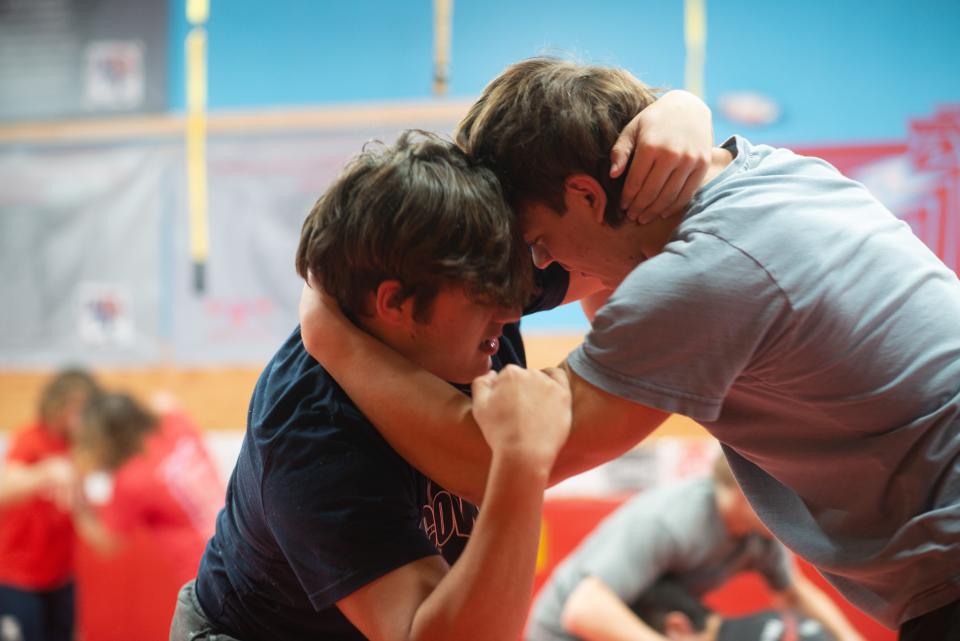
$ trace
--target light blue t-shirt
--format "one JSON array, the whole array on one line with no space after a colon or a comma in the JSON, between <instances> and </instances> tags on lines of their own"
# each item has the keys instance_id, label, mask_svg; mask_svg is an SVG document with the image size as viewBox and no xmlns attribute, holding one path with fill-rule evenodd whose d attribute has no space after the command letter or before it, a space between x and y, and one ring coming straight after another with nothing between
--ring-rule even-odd
<instances>
[{"instance_id":1,"label":"light blue t-shirt","mask_svg":"<svg viewBox=\"0 0 960 641\"><path fill-rule=\"evenodd\" d=\"M634 603L661 579L668 577L696 597L718 587L735 574L747 571L758 571L774 591L782 591L792 585L792 558L779 542L756 533L740 536L732 536L724 525L717 507L714 481L706 477L644 492L633 498L605 519L556 569L538 595L525 636L526 641L573 641L577 639L565 630L562 623L562 613L568 597L585 577L597 577L627 605Z\"/></svg>"},{"instance_id":2,"label":"light blue t-shirt","mask_svg":"<svg viewBox=\"0 0 960 641\"><path fill-rule=\"evenodd\" d=\"M858 183L844 177L826 162L735 138L724 144L735 156L734 161L698 193L662 252L634 268L597 316L585 343L568 358L573 371L599 388L630 400L699 420L722 444L741 486L761 518L786 545L813 564L852 602L891 628L960 598L960 280L920 241Z\"/></svg>"}]
</instances>

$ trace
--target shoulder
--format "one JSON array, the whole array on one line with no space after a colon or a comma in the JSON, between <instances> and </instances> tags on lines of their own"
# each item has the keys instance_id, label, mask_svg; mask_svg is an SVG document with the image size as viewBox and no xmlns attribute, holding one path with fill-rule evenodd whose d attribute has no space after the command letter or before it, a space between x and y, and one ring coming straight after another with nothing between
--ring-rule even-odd
<instances>
[{"instance_id":1,"label":"shoulder","mask_svg":"<svg viewBox=\"0 0 960 641\"><path fill-rule=\"evenodd\" d=\"M388 444L332 377L302 346L298 327L265 368L255 388L248 415L248 445L256 449L265 477L265 487L296 492L305 487L333 489L344 483L354 483L359 491L361 485L382 484L384 478L408 478L411 469Z\"/></svg>"},{"instance_id":2,"label":"shoulder","mask_svg":"<svg viewBox=\"0 0 960 641\"><path fill-rule=\"evenodd\" d=\"M174 438L182 436L187 436L199 438L200 430L190 417L182 411L176 410L172 411L167 411L159 415L159 419L156 432L157 436L165 438Z\"/></svg>"},{"instance_id":3,"label":"shoulder","mask_svg":"<svg viewBox=\"0 0 960 641\"><path fill-rule=\"evenodd\" d=\"M10 435L10 448L34 446L35 444L39 443L42 435L42 429L39 422L35 422L24 425L13 431Z\"/></svg>"},{"instance_id":4,"label":"shoulder","mask_svg":"<svg viewBox=\"0 0 960 641\"><path fill-rule=\"evenodd\" d=\"M248 416L249 428L254 431L266 429L271 430L284 426L294 431L301 425L306 426L319 421L367 422L332 376L306 351L300 338L298 326L264 368L256 384L251 401Z\"/></svg>"},{"instance_id":5,"label":"shoulder","mask_svg":"<svg viewBox=\"0 0 960 641\"><path fill-rule=\"evenodd\" d=\"M651 503L646 509L651 512L656 512L666 528L678 539L704 536L709 525L717 520L713 483L710 478L697 478L670 485L654 490Z\"/></svg>"},{"instance_id":6,"label":"shoulder","mask_svg":"<svg viewBox=\"0 0 960 641\"><path fill-rule=\"evenodd\" d=\"M788 302L779 283L768 270L766 265L733 237L697 227L686 229L670 240L661 253L641 263L627 276L595 318L594 329L613 318L639 315L683 313L685 321L703 317L702 312L691 316L689 310L703 310L705 306L714 305L716 310L727 309L731 311L762 307L777 299Z\"/></svg>"},{"instance_id":7,"label":"shoulder","mask_svg":"<svg viewBox=\"0 0 960 641\"><path fill-rule=\"evenodd\" d=\"M659 486L641 492L627 501L615 514L621 516L625 521L658 525L663 533L672 535L678 528L682 529L692 525L690 517L704 513L703 499L704 491L702 480L697 480Z\"/></svg>"},{"instance_id":8,"label":"shoulder","mask_svg":"<svg viewBox=\"0 0 960 641\"><path fill-rule=\"evenodd\" d=\"M66 442L52 434L45 428L41 422L37 421L22 427L11 436L10 444L5 457L7 460L27 463L31 463L51 455L65 453L68 448Z\"/></svg>"}]
</instances>

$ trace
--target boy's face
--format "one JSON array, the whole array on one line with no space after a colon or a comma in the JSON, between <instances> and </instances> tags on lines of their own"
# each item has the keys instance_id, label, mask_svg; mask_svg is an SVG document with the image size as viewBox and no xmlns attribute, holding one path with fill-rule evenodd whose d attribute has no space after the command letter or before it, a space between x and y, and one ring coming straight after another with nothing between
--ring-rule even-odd
<instances>
[{"instance_id":1,"label":"boy's face","mask_svg":"<svg viewBox=\"0 0 960 641\"><path fill-rule=\"evenodd\" d=\"M491 357L499 350L499 340L505 325L517 321L520 316L519 311L492 305L475 302L460 288L444 288L438 294L433 303L431 315L428 322L412 322L404 350L407 356L432 373L450 382L464 384L470 383L475 377L485 374L491 367Z\"/></svg>"},{"instance_id":2,"label":"boy's face","mask_svg":"<svg viewBox=\"0 0 960 641\"><path fill-rule=\"evenodd\" d=\"M525 205L520 212L524 240L530 248L534 264L541 269L556 261L569 272L599 279L608 288L615 289L643 257L623 255L621 239L613 229L598 220L594 209L577 197L567 198L567 210L562 215L541 202Z\"/></svg>"}]
</instances>

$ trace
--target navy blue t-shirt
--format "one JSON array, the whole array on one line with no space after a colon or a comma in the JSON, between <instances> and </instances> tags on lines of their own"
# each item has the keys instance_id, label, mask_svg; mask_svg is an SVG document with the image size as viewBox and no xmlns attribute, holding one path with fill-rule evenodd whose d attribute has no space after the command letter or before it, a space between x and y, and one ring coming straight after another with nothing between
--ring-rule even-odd
<instances>
[{"instance_id":1,"label":"navy blue t-shirt","mask_svg":"<svg viewBox=\"0 0 960 641\"><path fill-rule=\"evenodd\" d=\"M463 551L478 512L474 505L444 490L401 458L360 412L334 379L304 350L298 326L268 364L257 382L250 405L247 431L227 489L226 502L200 564L195 592L206 615L220 630L245 641L355 641L365 638L337 609L335 603L365 585L413 561L439 553L452 564ZM560 269L549 269L541 277L542 293L527 312L555 307L565 295L569 277ZM506 326L492 365L497 370L508 364L526 364L518 324Z\"/></svg>"}]
</instances>

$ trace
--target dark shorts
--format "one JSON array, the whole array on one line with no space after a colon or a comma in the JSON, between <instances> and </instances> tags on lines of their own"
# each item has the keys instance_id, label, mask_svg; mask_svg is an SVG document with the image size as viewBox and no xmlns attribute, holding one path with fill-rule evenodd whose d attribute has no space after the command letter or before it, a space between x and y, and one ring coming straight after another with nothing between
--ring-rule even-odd
<instances>
[{"instance_id":1,"label":"dark shorts","mask_svg":"<svg viewBox=\"0 0 960 641\"><path fill-rule=\"evenodd\" d=\"M900 627L899 641L947 641L960 640L960 599L941 608L906 622Z\"/></svg>"},{"instance_id":2,"label":"dark shorts","mask_svg":"<svg viewBox=\"0 0 960 641\"><path fill-rule=\"evenodd\" d=\"M182 587L179 593L177 603L170 630L170 641L239 641L234 637L217 631L204 613L195 594L195 580L191 580Z\"/></svg>"},{"instance_id":3,"label":"dark shorts","mask_svg":"<svg viewBox=\"0 0 960 641\"><path fill-rule=\"evenodd\" d=\"M0 584L0 641L72 641L74 624L74 587L71 583L61 588L43 591L28 591Z\"/></svg>"}]
</instances>

